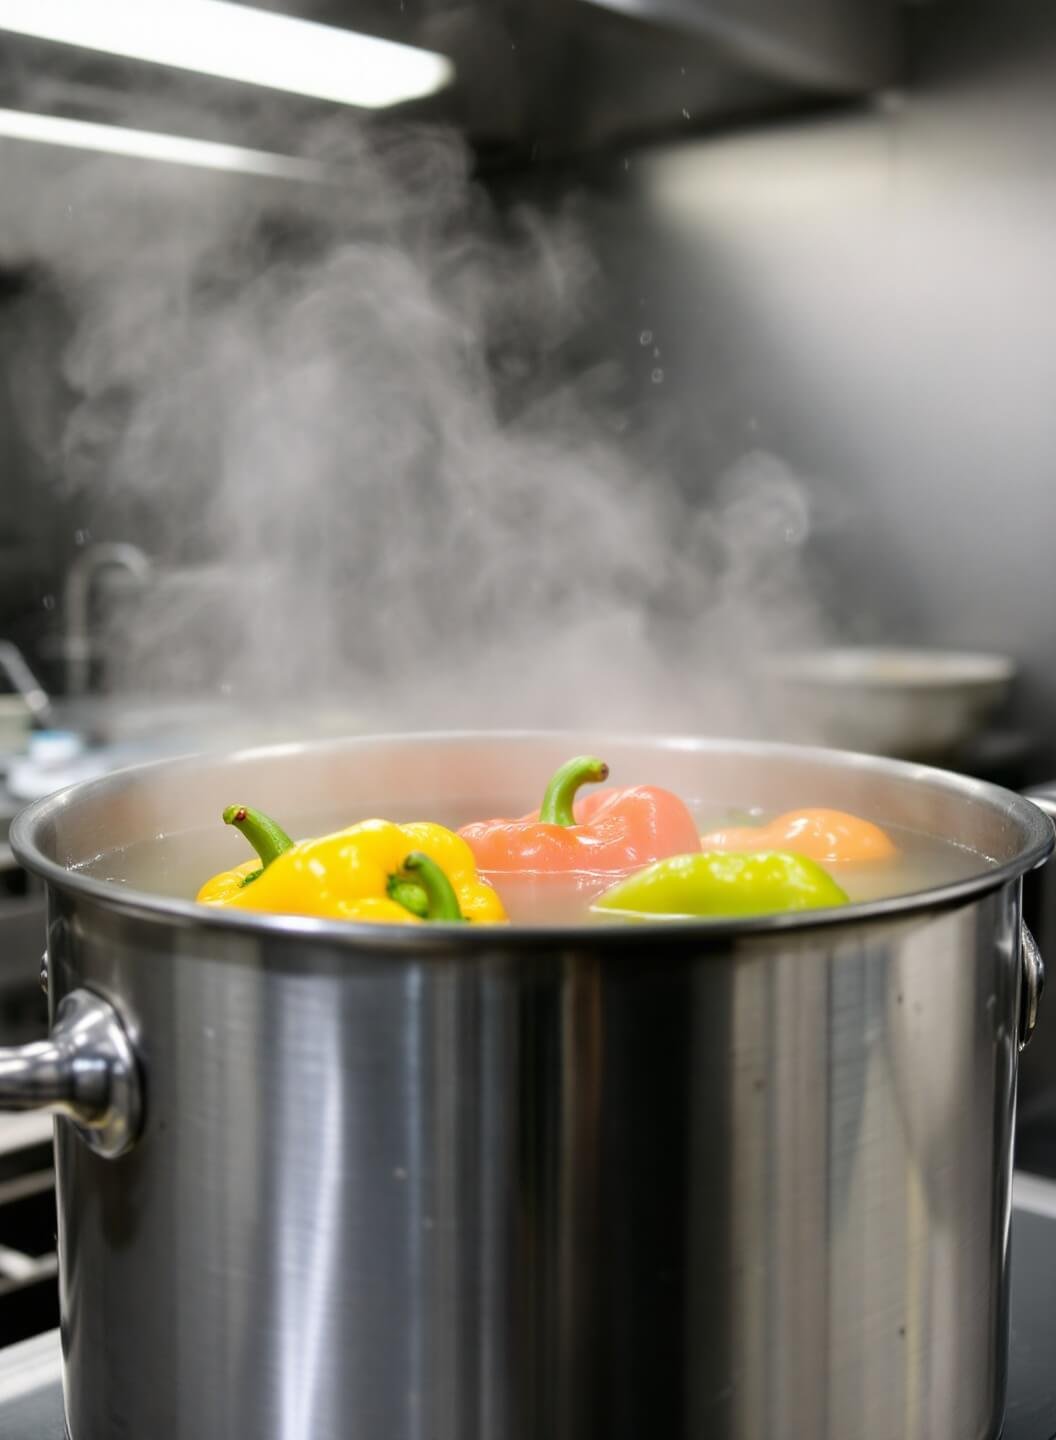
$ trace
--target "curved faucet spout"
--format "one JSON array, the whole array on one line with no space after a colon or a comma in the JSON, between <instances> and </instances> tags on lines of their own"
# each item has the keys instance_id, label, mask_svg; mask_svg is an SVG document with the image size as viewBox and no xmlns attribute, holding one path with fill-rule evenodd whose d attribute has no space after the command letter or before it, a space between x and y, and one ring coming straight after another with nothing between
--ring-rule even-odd
<instances>
[{"instance_id":1,"label":"curved faucet spout","mask_svg":"<svg viewBox=\"0 0 1056 1440\"><path fill-rule=\"evenodd\" d=\"M101 571L108 568L123 569L142 583L151 573L151 561L144 552L134 545L124 542L104 542L90 547L80 554L70 569L65 587L64 604L65 630L64 649L66 660L67 694L82 695L88 688L92 650L89 627L89 614L91 594L96 578Z\"/></svg>"}]
</instances>

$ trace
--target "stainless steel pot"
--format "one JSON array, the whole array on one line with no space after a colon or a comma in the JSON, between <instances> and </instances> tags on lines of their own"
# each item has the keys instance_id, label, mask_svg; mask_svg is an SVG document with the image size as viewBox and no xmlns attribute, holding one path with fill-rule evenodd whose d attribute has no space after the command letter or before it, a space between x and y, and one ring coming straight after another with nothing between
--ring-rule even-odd
<instances>
[{"instance_id":1,"label":"stainless steel pot","mask_svg":"<svg viewBox=\"0 0 1056 1440\"><path fill-rule=\"evenodd\" d=\"M33 806L12 836L20 860L48 882L51 1043L0 1058L0 1101L56 1108L65 1399L72 1440L231 1440L747 1440L981 1440L999 1433L1006 1378L1011 1157L1018 1051L1034 1024L1042 966L1020 926L1021 875L1052 850L1051 824L1022 797L919 767L791 747L649 740L600 742L617 778L648 779L724 805L827 803L958 840L992 856L997 866L943 889L840 911L745 922L565 929L370 928L211 911L97 877L135 873L140 843L186 832L199 878L237 853L234 838L211 823L224 803L249 800L303 825L379 812L398 818L524 808L582 736L453 736L359 740L164 764L101 780Z\"/></svg>"}]
</instances>

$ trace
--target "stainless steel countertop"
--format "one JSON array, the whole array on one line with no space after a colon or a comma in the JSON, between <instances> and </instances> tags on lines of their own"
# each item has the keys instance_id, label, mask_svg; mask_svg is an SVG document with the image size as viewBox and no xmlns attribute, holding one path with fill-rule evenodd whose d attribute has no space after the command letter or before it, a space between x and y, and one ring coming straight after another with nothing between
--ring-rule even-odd
<instances>
[{"instance_id":1,"label":"stainless steel countertop","mask_svg":"<svg viewBox=\"0 0 1056 1440\"><path fill-rule=\"evenodd\" d=\"M50 1141L53 1135L54 1119L50 1114L29 1111L22 1113L0 1113L0 1156ZM0 1360L5 1352L0 1349Z\"/></svg>"},{"instance_id":2,"label":"stainless steel countertop","mask_svg":"<svg viewBox=\"0 0 1056 1440\"><path fill-rule=\"evenodd\" d=\"M51 1392L60 1380L60 1338L57 1329L0 1350L0 1419L6 1415L7 1407L26 1396L41 1392ZM6 1436L10 1433L5 1423L0 1432Z\"/></svg>"}]
</instances>

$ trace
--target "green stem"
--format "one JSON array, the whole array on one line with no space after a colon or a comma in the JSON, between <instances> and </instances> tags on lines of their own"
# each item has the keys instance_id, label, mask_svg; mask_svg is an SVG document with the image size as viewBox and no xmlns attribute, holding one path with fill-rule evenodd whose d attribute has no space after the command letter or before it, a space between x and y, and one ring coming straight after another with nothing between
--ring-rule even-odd
<instances>
[{"instance_id":1,"label":"green stem","mask_svg":"<svg viewBox=\"0 0 1056 1440\"><path fill-rule=\"evenodd\" d=\"M458 898L445 872L434 860L420 852L411 852L404 861L399 873L390 883L389 894L411 912L430 921L459 922L463 920ZM402 883L410 878L412 888L420 890L425 899L425 914L421 915L411 896L406 899L401 895Z\"/></svg>"},{"instance_id":2,"label":"green stem","mask_svg":"<svg viewBox=\"0 0 1056 1440\"><path fill-rule=\"evenodd\" d=\"M598 757L580 756L568 761L557 770L546 789L540 811L540 822L567 827L575 824L573 804L576 793L584 784L602 782L608 778L609 766Z\"/></svg>"},{"instance_id":3,"label":"green stem","mask_svg":"<svg viewBox=\"0 0 1056 1440\"><path fill-rule=\"evenodd\" d=\"M398 874L390 876L387 886L387 892L390 898L421 919L427 919L429 914L429 901L423 888L418 882L402 878Z\"/></svg>"},{"instance_id":4,"label":"green stem","mask_svg":"<svg viewBox=\"0 0 1056 1440\"><path fill-rule=\"evenodd\" d=\"M258 811L245 806L229 806L223 812L224 823L236 827L259 854L265 868L286 851L293 847L294 842L276 823Z\"/></svg>"}]
</instances>

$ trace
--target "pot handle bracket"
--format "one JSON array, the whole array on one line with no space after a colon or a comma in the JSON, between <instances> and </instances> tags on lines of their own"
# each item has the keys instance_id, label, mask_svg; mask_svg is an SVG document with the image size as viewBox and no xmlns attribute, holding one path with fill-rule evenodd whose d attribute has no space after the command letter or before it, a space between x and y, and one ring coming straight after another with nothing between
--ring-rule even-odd
<instances>
[{"instance_id":1,"label":"pot handle bracket","mask_svg":"<svg viewBox=\"0 0 1056 1440\"><path fill-rule=\"evenodd\" d=\"M143 1112L141 1079L132 1044L116 1010L107 1000L87 990L78 988L65 996L59 1004L49 1039L19 1047L0 1048L0 1110L46 1110L69 1119L82 1139L94 1153L115 1159L131 1148L140 1133Z\"/></svg>"},{"instance_id":2,"label":"pot handle bracket","mask_svg":"<svg viewBox=\"0 0 1056 1440\"><path fill-rule=\"evenodd\" d=\"M1045 965L1037 945L1028 927L1024 923L1021 927L1021 961L1023 973L1023 982L1019 1026L1019 1050L1023 1050L1029 1042L1036 1028L1041 1000L1045 985Z\"/></svg>"}]
</instances>

